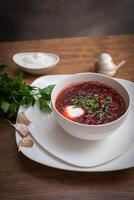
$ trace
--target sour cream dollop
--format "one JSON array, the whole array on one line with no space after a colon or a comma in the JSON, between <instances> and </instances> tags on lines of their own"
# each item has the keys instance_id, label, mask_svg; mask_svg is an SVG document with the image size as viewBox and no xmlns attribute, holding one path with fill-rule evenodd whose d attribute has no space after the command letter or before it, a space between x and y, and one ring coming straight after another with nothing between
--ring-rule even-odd
<instances>
[{"instance_id":1,"label":"sour cream dollop","mask_svg":"<svg viewBox=\"0 0 134 200\"><path fill-rule=\"evenodd\" d=\"M68 106L67 106L64 108L63 115L68 118L73 120L74 119L83 115L85 112L82 108L70 105Z\"/></svg>"}]
</instances>

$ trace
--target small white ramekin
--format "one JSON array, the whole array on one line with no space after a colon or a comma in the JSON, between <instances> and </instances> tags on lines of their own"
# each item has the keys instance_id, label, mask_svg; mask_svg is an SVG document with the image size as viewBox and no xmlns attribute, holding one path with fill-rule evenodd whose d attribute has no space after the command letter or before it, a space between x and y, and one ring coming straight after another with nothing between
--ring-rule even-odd
<instances>
[{"instance_id":1,"label":"small white ramekin","mask_svg":"<svg viewBox=\"0 0 134 200\"><path fill-rule=\"evenodd\" d=\"M42 75L47 73L54 68L54 66L58 63L60 59L58 55L52 53L36 52L25 52L21 53L18 53L13 56L13 60L20 69L29 73L37 75ZM26 56L36 55L38 54L47 55L48 57L53 58L53 62L49 65L44 66L44 64L41 66L33 67L29 65L22 63L22 59Z\"/></svg>"}]
</instances>

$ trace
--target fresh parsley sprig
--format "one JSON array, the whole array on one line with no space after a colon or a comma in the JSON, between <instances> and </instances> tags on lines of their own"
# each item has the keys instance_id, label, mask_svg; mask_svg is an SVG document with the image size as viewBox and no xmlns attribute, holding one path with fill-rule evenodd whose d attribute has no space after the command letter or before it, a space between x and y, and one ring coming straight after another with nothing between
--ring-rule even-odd
<instances>
[{"instance_id":1,"label":"fresh parsley sprig","mask_svg":"<svg viewBox=\"0 0 134 200\"><path fill-rule=\"evenodd\" d=\"M34 106L36 102L41 110L44 111L50 112L51 110L50 103L51 97L51 93L55 85L49 85L49 86L42 89L31 86L24 82L22 73L17 76L13 78L11 77L6 73L7 65L0 65L0 115L1 115L9 119L11 118L15 118L17 114L18 110L21 105L30 105Z\"/></svg>"}]
</instances>

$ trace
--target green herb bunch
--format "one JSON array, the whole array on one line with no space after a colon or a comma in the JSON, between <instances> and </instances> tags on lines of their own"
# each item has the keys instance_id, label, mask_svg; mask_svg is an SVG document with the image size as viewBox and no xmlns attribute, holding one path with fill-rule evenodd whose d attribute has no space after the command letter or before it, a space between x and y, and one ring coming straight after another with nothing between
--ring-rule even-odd
<instances>
[{"instance_id":1,"label":"green herb bunch","mask_svg":"<svg viewBox=\"0 0 134 200\"><path fill-rule=\"evenodd\" d=\"M36 102L41 110L44 111L50 112L51 110L50 103L51 97L51 93L54 87L54 85L50 85L47 87L42 89L26 84L23 79L23 75L21 74L13 78L9 76L6 72L7 65L0 65L0 115L1 115L9 119L11 118L15 118L17 114L18 110L21 105L26 105L26 106L30 105L34 106Z\"/></svg>"}]
</instances>

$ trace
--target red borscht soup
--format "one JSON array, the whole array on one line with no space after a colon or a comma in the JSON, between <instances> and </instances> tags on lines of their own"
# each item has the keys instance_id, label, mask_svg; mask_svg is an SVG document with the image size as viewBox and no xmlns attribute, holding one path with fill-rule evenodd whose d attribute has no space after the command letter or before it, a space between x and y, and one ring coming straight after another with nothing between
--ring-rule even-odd
<instances>
[{"instance_id":1,"label":"red borscht soup","mask_svg":"<svg viewBox=\"0 0 134 200\"><path fill-rule=\"evenodd\" d=\"M61 92L58 96L55 104L58 111L65 117L75 122L90 125L94 125L105 124L113 121L117 119L123 115L126 109L125 103L124 100L117 91L110 87L99 82L95 81L87 81L89 82L84 82L77 84L71 85L61 91Z\"/></svg>"}]
</instances>

